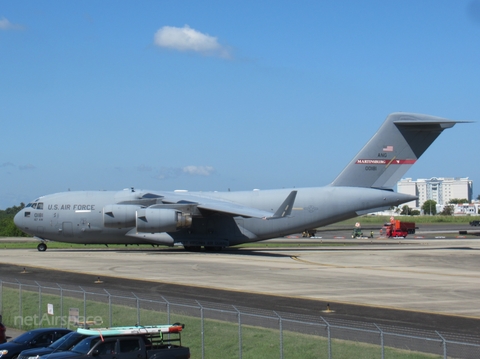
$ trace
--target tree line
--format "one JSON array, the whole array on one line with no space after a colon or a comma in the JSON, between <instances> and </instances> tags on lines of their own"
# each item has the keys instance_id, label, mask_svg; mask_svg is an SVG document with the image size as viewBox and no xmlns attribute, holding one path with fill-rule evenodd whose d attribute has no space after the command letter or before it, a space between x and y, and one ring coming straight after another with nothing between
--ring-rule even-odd
<instances>
[{"instance_id":1,"label":"tree line","mask_svg":"<svg viewBox=\"0 0 480 359\"><path fill-rule=\"evenodd\" d=\"M0 210L0 236L11 237L27 237L28 235L23 232L16 227L13 220L15 215L26 206L23 202L19 206L15 206L8 208L5 210Z\"/></svg>"},{"instance_id":2,"label":"tree line","mask_svg":"<svg viewBox=\"0 0 480 359\"><path fill-rule=\"evenodd\" d=\"M448 205L445 205L442 211L437 214L441 215L450 216L454 214L454 205L456 204L469 203L468 199L463 198L461 199L456 198L450 200ZM421 209L424 215L436 215L437 211L436 207L437 203L435 200L428 200L423 203ZM400 215L419 215L422 213L418 210L414 210L407 205L404 205L401 209ZM480 196L476 199L480 199Z\"/></svg>"}]
</instances>

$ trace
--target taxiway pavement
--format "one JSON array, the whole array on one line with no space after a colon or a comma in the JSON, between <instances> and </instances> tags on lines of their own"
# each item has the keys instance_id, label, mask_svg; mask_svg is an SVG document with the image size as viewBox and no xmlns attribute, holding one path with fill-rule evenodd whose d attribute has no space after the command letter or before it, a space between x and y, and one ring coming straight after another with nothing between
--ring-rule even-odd
<instances>
[{"instance_id":1,"label":"taxiway pavement","mask_svg":"<svg viewBox=\"0 0 480 359\"><path fill-rule=\"evenodd\" d=\"M235 249L217 253L194 253L181 250L149 249L98 250L84 249L50 249L45 252L29 249L2 250L2 263L28 267L48 268L75 273L89 274L93 278L109 276L232 291L354 304L480 318L480 240L457 240L401 241L393 244L366 243L360 246L343 246L314 248L277 248L257 250Z\"/></svg>"}]
</instances>

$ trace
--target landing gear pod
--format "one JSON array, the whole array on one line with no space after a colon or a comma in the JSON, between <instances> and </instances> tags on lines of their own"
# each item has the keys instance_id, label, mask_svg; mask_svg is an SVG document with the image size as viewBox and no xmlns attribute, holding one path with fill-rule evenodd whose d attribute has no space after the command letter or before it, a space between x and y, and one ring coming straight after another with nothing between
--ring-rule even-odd
<instances>
[{"instance_id":1,"label":"landing gear pod","mask_svg":"<svg viewBox=\"0 0 480 359\"><path fill-rule=\"evenodd\" d=\"M138 232L152 233L165 232L174 232L184 228L189 228L192 223L192 218L190 214L186 214L174 209L169 209L147 208L137 210L136 215L136 227Z\"/></svg>"}]
</instances>

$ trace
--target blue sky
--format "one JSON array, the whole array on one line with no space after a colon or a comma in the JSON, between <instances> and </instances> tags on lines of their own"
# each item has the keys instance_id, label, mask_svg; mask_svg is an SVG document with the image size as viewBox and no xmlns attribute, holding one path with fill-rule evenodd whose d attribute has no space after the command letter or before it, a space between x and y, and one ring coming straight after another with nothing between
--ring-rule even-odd
<instances>
[{"instance_id":1,"label":"blue sky","mask_svg":"<svg viewBox=\"0 0 480 359\"><path fill-rule=\"evenodd\" d=\"M118 190L128 187L164 190L180 189L214 191L316 186L329 184L379 127L389 113L400 111L424 113L457 120L478 121L470 124L459 124L442 134L405 176L415 178L468 177L474 181L474 198L480 193L479 141L480 111L480 0L368 1L140 1L86 1L0 1L0 113L1 125L0 166L0 209L30 201L41 195L68 190Z\"/></svg>"}]
</instances>

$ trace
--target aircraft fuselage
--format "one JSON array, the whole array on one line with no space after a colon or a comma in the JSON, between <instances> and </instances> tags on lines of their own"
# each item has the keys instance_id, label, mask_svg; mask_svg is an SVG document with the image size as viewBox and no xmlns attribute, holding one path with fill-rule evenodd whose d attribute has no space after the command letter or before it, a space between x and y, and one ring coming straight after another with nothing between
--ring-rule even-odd
<instances>
[{"instance_id":1,"label":"aircraft fuselage","mask_svg":"<svg viewBox=\"0 0 480 359\"><path fill-rule=\"evenodd\" d=\"M400 204L415 198L389 191L368 188L338 187L328 187L294 189L298 193L290 216L270 219L256 218L248 218L208 212L193 214L191 227L161 234L138 232L135 226L137 211L145 207L142 201L146 194L169 198L171 202L178 198L178 203L187 200L201 204L203 200L223 200L245 206L273 212L293 189L240 192L175 192L133 191L129 189L117 192L101 191L67 192L44 196L29 205L16 215L15 222L23 231L42 239L65 242L89 244L150 244L196 246L212 244L224 247L247 242L257 241L300 232L306 229L319 227L356 216L363 211L375 208L384 208ZM133 222L126 220L117 229L105 225L107 207L112 205L125 206L131 211Z\"/></svg>"}]
</instances>

